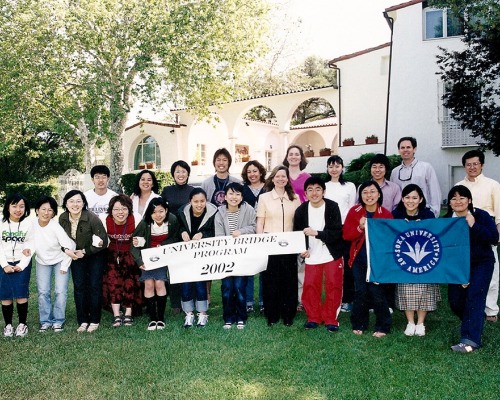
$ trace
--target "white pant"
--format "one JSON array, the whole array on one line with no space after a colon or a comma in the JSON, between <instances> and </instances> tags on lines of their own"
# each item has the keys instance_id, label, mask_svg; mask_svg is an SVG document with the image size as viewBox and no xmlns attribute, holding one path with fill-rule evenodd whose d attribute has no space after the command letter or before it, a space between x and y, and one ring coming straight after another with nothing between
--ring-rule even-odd
<instances>
[{"instance_id":1,"label":"white pant","mask_svg":"<svg viewBox=\"0 0 500 400\"><path fill-rule=\"evenodd\" d=\"M485 314L488 316L496 316L499 312L498 300L499 292L499 261L498 257L497 246L493 246L493 250L495 258L495 261L493 275L490 284L486 299Z\"/></svg>"}]
</instances>

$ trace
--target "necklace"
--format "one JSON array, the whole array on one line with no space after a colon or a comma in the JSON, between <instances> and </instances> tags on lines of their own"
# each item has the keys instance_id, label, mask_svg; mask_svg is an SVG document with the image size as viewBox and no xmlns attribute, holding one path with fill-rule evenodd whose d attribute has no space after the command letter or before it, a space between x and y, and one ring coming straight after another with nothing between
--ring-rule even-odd
<instances>
[{"instance_id":1,"label":"necklace","mask_svg":"<svg viewBox=\"0 0 500 400\"><path fill-rule=\"evenodd\" d=\"M15 239L13 236L13 234L11 229L10 218L8 221L9 227L10 241L11 239L12 254L13 262L15 258L15 249L17 245L17 243L20 238L18 236L20 235L17 235ZM18 225L17 234L19 234L20 227L20 223L21 223L19 220Z\"/></svg>"},{"instance_id":2,"label":"necklace","mask_svg":"<svg viewBox=\"0 0 500 400\"><path fill-rule=\"evenodd\" d=\"M120 264L120 251L121 245L125 240L125 233L126 233L128 218L125 222L122 234L118 237L116 229L118 224L114 221L113 220L114 234L117 244L116 246L117 256L116 260L118 265Z\"/></svg>"}]
</instances>

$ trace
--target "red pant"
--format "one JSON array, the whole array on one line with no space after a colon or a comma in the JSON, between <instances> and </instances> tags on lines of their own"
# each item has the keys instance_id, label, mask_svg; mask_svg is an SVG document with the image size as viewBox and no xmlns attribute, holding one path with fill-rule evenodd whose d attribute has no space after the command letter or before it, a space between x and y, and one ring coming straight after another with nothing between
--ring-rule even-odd
<instances>
[{"instance_id":1,"label":"red pant","mask_svg":"<svg viewBox=\"0 0 500 400\"><path fill-rule=\"evenodd\" d=\"M302 301L308 317L308 321L319 323L324 322L325 325L339 325L337 318L339 313L342 297L343 273L343 267L342 256L338 259L322 264L310 265L306 263L305 268L305 276L303 288ZM321 302L323 277L325 275L325 287L326 295L324 303Z\"/></svg>"}]
</instances>

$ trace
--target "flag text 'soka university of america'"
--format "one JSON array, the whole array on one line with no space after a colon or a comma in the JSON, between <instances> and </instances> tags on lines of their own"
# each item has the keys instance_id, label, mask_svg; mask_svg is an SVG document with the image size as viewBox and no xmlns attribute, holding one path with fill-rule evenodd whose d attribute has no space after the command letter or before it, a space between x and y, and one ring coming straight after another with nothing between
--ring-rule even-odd
<instances>
[{"instance_id":1,"label":"flag text 'soka university of america'","mask_svg":"<svg viewBox=\"0 0 500 400\"><path fill-rule=\"evenodd\" d=\"M368 266L367 281L382 283L442 283L465 284L469 283L470 271L470 254L469 227L464 218L446 218L442 219L431 219L418 221L373 219L367 219L366 235Z\"/></svg>"}]
</instances>

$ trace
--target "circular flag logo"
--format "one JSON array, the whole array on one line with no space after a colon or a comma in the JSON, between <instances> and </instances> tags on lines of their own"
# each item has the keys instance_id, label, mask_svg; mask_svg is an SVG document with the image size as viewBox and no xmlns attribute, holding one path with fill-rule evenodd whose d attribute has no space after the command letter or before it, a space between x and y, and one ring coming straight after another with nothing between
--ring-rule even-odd
<instances>
[{"instance_id":1,"label":"circular flag logo","mask_svg":"<svg viewBox=\"0 0 500 400\"><path fill-rule=\"evenodd\" d=\"M429 231L425 229L412 229L399 234L396 238L393 245L394 259L401 269L406 272L417 275L426 273L431 271L437 266L441 259L442 253L442 247L439 238Z\"/></svg>"}]
</instances>

